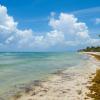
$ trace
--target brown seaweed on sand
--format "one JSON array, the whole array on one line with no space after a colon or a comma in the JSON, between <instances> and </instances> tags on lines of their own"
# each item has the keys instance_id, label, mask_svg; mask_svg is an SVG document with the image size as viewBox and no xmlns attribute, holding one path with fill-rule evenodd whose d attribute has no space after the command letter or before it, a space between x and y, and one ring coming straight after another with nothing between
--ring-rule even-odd
<instances>
[{"instance_id":1,"label":"brown seaweed on sand","mask_svg":"<svg viewBox=\"0 0 100 100\"><path fill-rule=\"evenodd\" d=\"M99 68L96 72L96 74L92 80L91 85L92 83L92 85L88 87L90 91L87 95L95 100L100 100L100 70Z\"/></svg>"}]
</instances>

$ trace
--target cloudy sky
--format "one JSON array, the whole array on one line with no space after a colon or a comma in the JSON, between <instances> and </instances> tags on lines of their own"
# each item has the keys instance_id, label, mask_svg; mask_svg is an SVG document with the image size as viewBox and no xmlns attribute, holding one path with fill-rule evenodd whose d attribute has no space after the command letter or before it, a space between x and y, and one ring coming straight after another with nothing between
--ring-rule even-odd
<instances>
[{"instance_id":1,"label":"cloudy sky","mask_svg":"<svg viewBox=\"0 0 100 100\"><path fill-rule=\"evenodd\" d=\"M100 46L100 39L98 36L100 33L100 1L98 0L47 0L11 0L0 0L0 51L71 51L86 47L87 46L92 46L90 45L96 46Z\"/></svg>"}]
</instances>

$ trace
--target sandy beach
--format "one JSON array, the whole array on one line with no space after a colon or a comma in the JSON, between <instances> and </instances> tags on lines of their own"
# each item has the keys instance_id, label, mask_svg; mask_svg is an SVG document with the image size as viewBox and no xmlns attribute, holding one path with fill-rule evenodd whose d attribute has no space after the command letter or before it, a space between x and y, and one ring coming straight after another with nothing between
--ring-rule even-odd
<instances>
[{"instance_id":1,"label":"sandy beach","mask_svg":"<svg viewBox=\"0 0 100 100\"><path fill-rule=\"evenodd\" d=\"M0 100L100 100L100 0L0 0Z\"/></svg>"},{"instance_id":2,"label":"sandy beach","mask_svg":"<svg viewBox=\"0 0 100 100\"><path fill-rule=\"evenodd\" d=\"M92 55L92 58L91 55L94 53L90 53L87 55L91 57L89 58L91 59L86 62L88 63L84 63L84 66L82 68L78 67L72 67L66 70L60 71L58 71L52 74L52 76L50 76L47 80L43 81L35 81L34 85L29 87L26 87L23 92L19 92L14 95L13 96L13 97L9 99L12 100L92 100L92 98L87 97L87 94L89 91L87 87L87 86L91 85L90 84L89 80L90 82L92 75L93 77L95 73L97 68L100 66L100 62L94 58L94 56Z\"/></svg>"}]
</instances>

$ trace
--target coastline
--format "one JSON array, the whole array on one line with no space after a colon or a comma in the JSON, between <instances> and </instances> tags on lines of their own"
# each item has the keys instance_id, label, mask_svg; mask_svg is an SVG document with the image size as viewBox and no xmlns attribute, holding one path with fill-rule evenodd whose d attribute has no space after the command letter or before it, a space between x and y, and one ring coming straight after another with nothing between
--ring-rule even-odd
<instances>
[{"instance_id":1,"label":"coastline","mask_svg":"<svg viewBox=\"0 0 100 100\"><path fill-rule=\"evenodd\" d=\"M91 98L87 97L86 92L87 94L89 90L88 90L87 86L91 85L90 84L89 80L90 80L91 75L94 75L98 66L96 65L97 61L95 61L95 59L91 57L90 58L89 62L88 60L86 65L85 63L82 67L84 68L77 68L73 67L66 70L60 71L58 71L52 74L52 76L45 80L41 81L38 80L33 82L33 83L29 85L24 88L23 92L19 92L13 95L9 100L92 100ZM88 56L90 54L86 53L84 53Z\"/></svg>"},{"instance_id":2,"label":"coastline","mask_svg":"<svg viewBox=\"0 0 100 100\"><path fill-rule=\"evenodd\" d=\"M90 53L90 55L94 57L99 63L98 68L96 70L94 75L92 76L91 74L90 85L88 87L89 93L88 91L87 96L91 98L91 100L100 100L100 52L96 53Z\"/></svg>"},{"instance_id":3,"label":"coastline","mask_svg":"<svg viewBox=\"0 0 100 100\"><path fill-rule=\"evenodd\" d=\"M98 60L100 60L100 52L81 52L82 54L86 54L91 56L92 57L93 57Z\"/></svg>"}]
</instances>

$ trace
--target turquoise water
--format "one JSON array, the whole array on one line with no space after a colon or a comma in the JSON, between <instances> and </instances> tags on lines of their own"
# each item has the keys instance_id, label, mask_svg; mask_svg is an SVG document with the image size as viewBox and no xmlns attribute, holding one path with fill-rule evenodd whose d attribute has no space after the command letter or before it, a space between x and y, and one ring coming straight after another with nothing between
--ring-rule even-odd
<instances>
[{"instance_id":1,"label":"turquoise water","mask_svg":"<svg viewBox=\"0 0 100 100\"><path fill-rule=\"evenodd\" d=\"M74 52L68 53L50 53L35 52L31 53L0 53L0 94L4 93L4 92L9 90L10 89L15 85L26 83L27 83L34 80L40 79L47 76L48 74L53 72L59 69L62 69L67 68L73 66L77 66L79 65L85 60L83 56L77 53L72 53Z\"/></svg>"}]
</instances>

